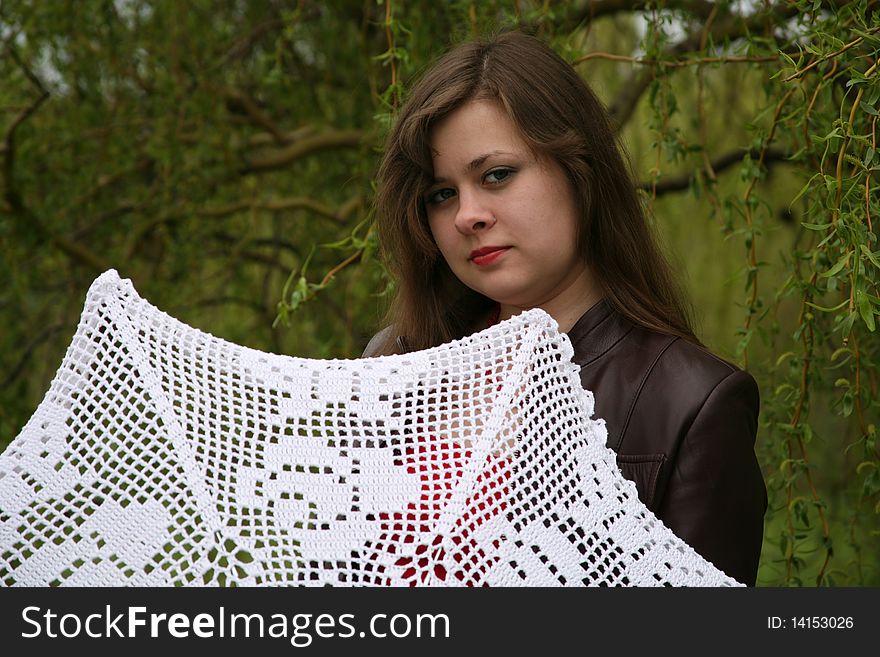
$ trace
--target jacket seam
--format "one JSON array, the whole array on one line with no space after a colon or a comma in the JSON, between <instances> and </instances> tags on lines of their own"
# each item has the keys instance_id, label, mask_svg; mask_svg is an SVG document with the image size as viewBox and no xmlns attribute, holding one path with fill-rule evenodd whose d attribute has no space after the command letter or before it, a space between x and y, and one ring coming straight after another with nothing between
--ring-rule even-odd
<instances>
[{"instance_id":1,"label":"jacket seam","mask_svg":"<svg viewBox=\"0 0 880 657\"><path fill-rule=\"evenodd\" d=\"M636 390L620 430L619 438L616 447L613 448L615 452L620 450L623 440L636 405L648 378L659 360L670 346L681 338L673 337L659 352L645 372Z\"/></svg>"},{"instance_id":2,"label":"jacket seam","mask_svg":"<svg viewBox=\"0 0 880 657\"><path fill-rule=\"evenodd\" d=\"M701 403L686 429L683 429L682 437L677 446L676 447L676 458L681 446L687 439L689 433L705 408L709 400L722 384L729 380L733 376L737 374L740 370L734 369L716 383L708 393Z\"/></svg>"}]
</instances>

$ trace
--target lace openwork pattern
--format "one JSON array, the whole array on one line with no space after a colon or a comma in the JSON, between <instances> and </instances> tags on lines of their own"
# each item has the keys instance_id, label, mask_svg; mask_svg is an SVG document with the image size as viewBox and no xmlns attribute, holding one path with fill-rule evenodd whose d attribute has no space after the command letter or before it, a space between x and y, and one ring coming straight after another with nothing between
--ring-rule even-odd
<instances>
[{"instance_id":1,"label":"lace openwork pattern","mask_svg":"<svg viewBox=\"0 0 880 657\"><path fill-rule=\"evenodd\" d=\"M93 282L75 335L45 398L0 459L0 582L6 585L323 585L360 586L737 585L661 524L639 501L634 484L621 477L601 419L592 419L593 396L581 388L569 341L545 312L532 310L460 341L405 355L356 360L314 360L268 354L224 341L181 323L140 298L131 283L110 270Z\"/></svg>"}]
</instances>

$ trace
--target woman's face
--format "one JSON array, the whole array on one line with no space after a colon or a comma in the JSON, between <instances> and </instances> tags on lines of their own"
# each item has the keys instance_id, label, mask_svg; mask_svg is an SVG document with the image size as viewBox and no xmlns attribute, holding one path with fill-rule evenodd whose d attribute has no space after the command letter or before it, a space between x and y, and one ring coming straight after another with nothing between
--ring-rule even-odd
<instances>
[{"instance_id":1,"label":"woman's face","mask_svg":"<svg viewBox=\"0 0 880 657\"><path fill-rule=\"evenodd\" d=\"M536 158L502 108L493 101L470 101L435 125L430 136L435 180L424 196L431 233L452 271L465 285L500 303L502 320L530 308L541 307L558 321L564 331L598 299L589 269L577 252L577 211L570 182L557 162L549 158Z\"/></svg>"}]
</instances>

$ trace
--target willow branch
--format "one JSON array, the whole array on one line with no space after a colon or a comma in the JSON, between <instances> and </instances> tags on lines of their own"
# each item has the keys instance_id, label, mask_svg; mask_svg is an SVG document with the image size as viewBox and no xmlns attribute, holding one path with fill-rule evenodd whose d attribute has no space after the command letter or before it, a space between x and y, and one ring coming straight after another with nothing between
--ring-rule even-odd
<instances>
[{"instance_id":1,"label":"willow branch","mask_svg":"<svg viewBox=\"0 0 880 657\"><path fill-rule=\"evenodd\" d=\"M260 247L267 247L273 249L276 258L279 257L279 252L282 248L288 251L298 258L302 257L300 247L275 235L274 237L258 238L247 239L244 244ZM242 238L222 231L212 232L211 237L224 244L237 245L242 245Z\"/></svg>"},{"instance_id":2,"label":"willow branch","mask_svg":"<svg viewBox=\"0 0 880 657\"><path fill-rule=\"evenodd\" d=\"M243 299L238 297L228 296L223 296L199 300L187 306L187 308L192 308L209 307L227 305L235 305L247 308L257 313L261 316L266 316L266 309L261 303L248 299Z\"/></svg>"},{"instance_id":3,"label":"willow branch","mask_svg":"<svg viewBox=\"0 0 880 657\"><path fill-rule=\"evenodd\" d=\"M13 119L5 132L2 144L3 166L4 197L7 205L12 212L21 214L24 210L24 203L17 189L14 176L16 151L15 144L15 131L49 98L49 93L41 82L25 63L21 59L11 43L7 43L5 49L32 84L36 87L39 92L38 96L21 110Z\"/></svg>"},{"instance_id":4,"label":"willow branch","mask_svg":"<svg viewBox=\"0 0 880 657\"><path fill-rule=\"evenodd\" d=\"M253 30L243 37L239 39L230 47L222 58L218 62L215 68L221 68L234 59L240 59L246 56L263 37L268 34L284 27L284 21L278 18L273 18L262 22L256 25Z\"/></svg>"},{"instance_id":5,"label":"willow branch","mask_svg":"<svg viewBox=\"0 0 880 657\"><path fill-rule=\"evenodd\" d=\"M645 11L655 4L654 2L633 0L596 0L580 3L568 16L568 29L573 29L579 24L591 22L599 18L625 12ZM666 0L664 7L668 9L674 9L686 11L696 17L704 19L708 17L712 10L715 3L704 0Z\"/></svg>"},{"instance_id":6,"label":"willow branch","mask_svg":"<svg viewBox=\"0 0 880 657\"><path fill-rule=\"evenodd\" d=\"M76 263L100 271L104 271L109 268L104 260L76 242L67 238L52 234L25 204L15 184L15 132L48 98L50 94L40 80L22 60L11 43L7 43L5 49L16 63L28 79L39 90L39 95L15 117L5 132L2 144L2 153L4 157L2 173L4 188L4 199L10 211L15 214L32 229L37 231L40 235Z\"/></svg>"},{"instance_id":7,"label":"willow branch","mask_svg":"<svg viewBox=\"0 0 880 657\"><path fill-rule=\"evenodd\" d=\"M346 268L360 261L364 253L364 249L359 249L326 273L320 284L321 288L326 285L340 272Z\"/></svg>"},{"instance_id":8,"label":"willow branch","mask_svg":"<svg viewBox=\"0 0 880 657\"><path fill-rule=\"evenodd\" d=\"M343 148L351 148L358 147L363 139L364 133L359 130L344 130L342 131L328 131L303 139L284 148L258 156L246 157L246 165L239 170L241 174L253 173L281 168L295 160L319 151Z\"/></svg>"},{"instance_id":9,"label":"willow branch","mask_svg":"<svg viewBox=\"0 0 880 657\"><path fill-rule=\"evenodd\" d=\"M799 71L796 72L783 79L783 82L787 82L803 76L806 72L814 68L823 62L836 57L854 47L864 40L864 36L861 36L856 39L848 43L840 49L816 59ZM880 30L880 26L868 30L867 34L872 34Z\"/></svg>"},{"instance_id":10,"label":"willow branch","mask_svg":"<svg viewBox=\"0 0 880 657\"><path fill-rule=\"evenodd\" d=\"M665 61L652 59L648 59L603 52L591 52L573 61L572 66L593 59L598 59L629 62L634 64L654 66L660 64L669 68L679 68L691 66L696 66L713 63L754 63L778 61L781 56L724 56Z\"/></svg>"},{"instance_id":11,"label":"willow branch","mask_svg":"<svg viewBox=\"0 0 880 657\"><path fill-rule=\"evenodd\" d=\"M266 129L272 136L275 142L280 145L285 145L289 143L285 132L280 129L272 120L249 96L239 89L232 87L226 87L222 89L223 95L230 101L236 103L241 107L254 123Z\"/></svg>"},{"instance_id":12,"label":"willow branch","mask_svg":"<svg viewBox=\"0 0 880 657\"><path fill-rule=\"evenodd\" d=\"M687 14L698 22L705 22L716 6L720 7L724 18L722 26L724 30L729 29L729 24L744 22L749 31L760 31L769 12L780 18L789 18L798 14L800 10L788 3L766 3L758 8L752 15L732 14L727 8L721 7L717 3L704 0L665 0L662 9L677 11ZM569 31L600 18L626 12L631 13L648 11L656 8L656 2L641 0L594 0L579 3L570 11L560 23L561 28ZM828 8L841 8L850 3L846 0L825 0L821 6Z\"/></svg>"},{"instance_id":13,"label":"willow branch","mask_svg":"<svg viewBox=\"0 0 880 657\"><path fill-rule=\"evenodd\" d=\"M72 210L93 200L103 191L130 174L145 171L154 166L155 162L152 158L144 157L132 166L120 171L110 174L99 176L93 187L73 199L69 205L61 210L58 214L58 218L63 218L70 214ZM135 206L131 203L123 203L117 208L118 214L131 210Z\"/></svg>"},{"instance_id":14,"label":"willow branch","mask_svg":"<svg viewBox=\"0 0 880 657\"><path fill-rule=\"evenodd\" d=\"M711 160L711 168L716 174L742 161L743 157L747 154L754 159L758 159L762 152L758 149L743 149L731 151ZM685 190L689 188L695 173L689 173L674 178L670 178L656 183L656 193L659 194ZM763 163L785 161L789 156L787 151L777 148L769 148L764 151ZM653 182L639 182L637 188L647 191L651 191Z\"/></svg>"},{"instance_id":15,"label":"willow branch","mask_svg":"<svg viewBox=\"0 0 880 657\"><path fill-rule=\"evenodd\" d=\"M312 125L305 125L291 131L284 132L282 135L282 143L285 145L290 144L316 134L318 128ZM248 139L247 146L252 148L276 145L277 141L276 137L269 133L258 133L253 135Z\"/></svg>"},{"instance_id":16,"label":"willow branch","mask_svg":"<svg viewBox=\"0 0 880 657\"><path fill-rule=\"evenodd\" d=\"M18 377L24 369L33 353L42 343L46 341L55 333L59 331L63 328L63 324L57 323L46 327L31 340L25 348L17 363L6 377L0 384L0 390L4 389L11 385Z\"/></svg>"},{"instance_id":17,"label":"willow branch","mask_svg":"<svg viewBox=\"0 0 880 657\"><path fill-rule=\"evenodd\" d=\"M232 215L247 210L262 210L274 212L302 209L309 210L319 215L330 219L339 224L345 224L355 202L359 201L359 196L348 201L336 210L317 200L309 197L289 197L291 198L258 201L240 200L225 205L199 210L197 215L212 218L220 218Z\"/></svg>"},{"instance_id":18,"label":"willow branch","mask_svg":"<svg viewBox=\"0 0 880 657\"><path fill-rule=\"evenodd\" d=\"M265 253L258 251L244 250L233 246L226 250L210 249L206 250L206 254L214 256L219 256L224 259L234 259L254 262L269 266L278 270L285 275L289 274L290 268L286 266L279 260Z\"/></svg>"},{"instance_id":19,"label":"willow branch","mask_svg":"<svg viewBox=\"0 0 880 657\"><path fill-rule=\"evenodd\" d=\"M676 44L665 50L661 61L665 63L667 59L675 62L681 55L699 49L700 42L708 37L714 42L733 41L757 32L763 32L766 26L767 10L763 9L744 16L727 13L716 19L709 30L697 29ZM621 86L620 90L608 107L616 129L619 130L631 117L639 100L648 88L655 74L654 70L635 71ZM714 3L694 2L667 2L666 8L686 11L696 18L704 20L708 18L714 7ZM796 7L781 7L777 5L770 5L769 10L778 20L795 16L797 11ZM617 7L614 11L637 11L645 9L649 4L645 2L608 2ZM605 5L604 1L590 5ZM676 68L682 67L676 63Z\"/></svg>"}]
</instances>

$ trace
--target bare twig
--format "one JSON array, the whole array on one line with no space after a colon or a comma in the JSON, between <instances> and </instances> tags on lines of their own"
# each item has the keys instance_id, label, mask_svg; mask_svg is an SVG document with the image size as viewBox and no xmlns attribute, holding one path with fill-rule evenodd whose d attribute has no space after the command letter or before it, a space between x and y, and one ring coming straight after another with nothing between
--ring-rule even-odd
<instances>
[{"instance_id":1,"label":"bare twig","mask_svg":"<svg viewBox=\"0 0 880 657\"><path fill-rule=\"evenodd\" d=\"M836 57L854 47L864 40L864 36L861 36L856 39L848 43L838 50L823 56L816 59L799 71L796 72L783 79L784 82L788 82L797 78L801 77L808 71L814 68L823 62ZM867 34L872 34L880 30L880 26L868 30Z\"/></svg>"},{"instance_id":2,"label":"bare twig","mask_svg":"<svg viewBox=\"0 0 880 657\"><path fill-rule=\"evenodd\" d=\"M861 86L853 103L849 117L846 132L839 148L836 169L836 193L834 209L832 213L832 223L836 225L838 220L841 204L841 200L843 184L843 163L845 159L846 151L853 132L853 125L856 113L860 104L865 90L865 86ZM880 60L877 60L865 73L865 78L869 77L877 70L880 65Z\"/></svg>"},{"instance_id":3,"label":"bare twig","mask_svg":"<svg viewBox=\"0 0 880 657\"><path fill-rule=\"evenodd\" d=\"M781 56L752 57L748 56L729 56L709 57L679 60L664 60L648 59L603 52L591 52L571 62L575 65L593 59L599 59L615 61L623 61L641 65L660 65L670 68L681 68L691 66L696 66L713 63L748 63L778 61Z\"/></svg>"},{"instance_id":4,"label":"bare twig","mask_svg":"<svg viewBox=\"0 0 880 657\"><path fill-rule=\"evenodd\" d=\"M329 270L322 280L320 286L322 287L329 283L335 276L337 274L344 269L359 261L363 255L365 249L360 249Z\"/></svg>"}]
</instances>

